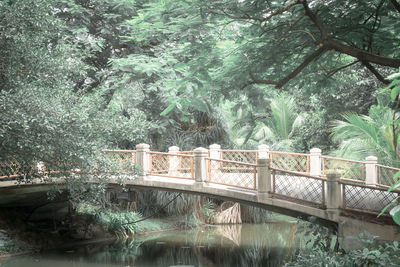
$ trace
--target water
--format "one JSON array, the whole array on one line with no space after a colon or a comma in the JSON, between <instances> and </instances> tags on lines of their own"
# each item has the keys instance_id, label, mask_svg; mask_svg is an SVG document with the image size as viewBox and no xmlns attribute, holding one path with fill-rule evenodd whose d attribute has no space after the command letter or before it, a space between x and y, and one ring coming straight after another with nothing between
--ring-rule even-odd
<instances>
[{"instance_id":1,"label":"water","mask_svg":"<svg viewBox=\"0 0 400 267\"><path fill-rule=\"evenodd\" d=\"M123 242L103 243L77 248L73 250L48 252L40 254L16 257L0 261L0 266L15 267L41 267L45 266L66 267L113 266L133 266L138 267L161 266L175 267L180 266L261 266L280 266L286 260L290 259L299 248L300 244L297 224L289 222L275 222L277 223L257 224L227 225L187 230L180 230L142 237Z\"/></svg>"}]
</instances>

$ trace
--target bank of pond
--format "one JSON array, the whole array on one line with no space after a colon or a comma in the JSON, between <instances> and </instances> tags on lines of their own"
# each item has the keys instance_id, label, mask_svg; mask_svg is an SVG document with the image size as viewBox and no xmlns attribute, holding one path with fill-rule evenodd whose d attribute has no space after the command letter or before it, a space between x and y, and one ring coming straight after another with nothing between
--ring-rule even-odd
<instances>
[{"instance_id":1,"label":"bank of pond","mask_svg":"<svg viewBox=\"0 0 400 267\"><path fill-rule=\"evenodd\" d=\"M399 250L396 242L373 247L371 238L365 238L366 248L346 253L334 251L336 238L330 230L310 223L283 216L279 216L269 222L260 224L232 224L199 226L188 229L166 229L137 234L127 239L111 239L94 242L77 243L63 248L49 250L38 253L7 258L0 261L0 266L14 267L27 266L37 267L42 266L73 267L106 266L134 266L138 267L159 266L307 266L399 266L400 262L397 256ZM158 224L153 220L153 225ZM167 223L163 222L165 228Z\"/></svg>"}]
</instances>

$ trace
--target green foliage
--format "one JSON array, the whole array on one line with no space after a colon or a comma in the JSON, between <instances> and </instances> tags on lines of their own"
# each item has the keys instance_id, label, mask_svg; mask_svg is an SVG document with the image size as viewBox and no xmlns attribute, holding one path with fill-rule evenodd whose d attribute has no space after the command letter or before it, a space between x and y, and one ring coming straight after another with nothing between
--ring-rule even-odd
<instances>
[{"instance_id":1,"label":"green foliage","mask_svg":"<svg viewBox=\"0 0 400 267\"><path fill-rule=\"evenodd\" d=\"M399 166L399 149L398 145L399 141L399 115L398 110L397 97L392 95L397 94L398 86L396 82L400 76L396 75L391 75L395 80L386 88L382 89L378 96L378 105L372 106L369 110L369 115L359 115L355 113L346 113L342 115L345 121L336 120L332 129L333 133L333 138L341 141L337 154L341 156L363 160L366 156L373 155L377 156L381 162L393 166ZM391 100L387 100L389 92ZM391 106L397 106L393 110ZM390 93L388 89L392 90Z\"/></svg>"},{"instance_id":2,"label":"green foliage","mask_svg":"<svg viewBox=\"0 0 400 267\"><path fill-rule=\"evenodd\" d=\"M269 144L273 150L286 150L290 151L292 148L293 135L295 131L302 123L302 116L296 112L294 99L290 96L286 94L280 94L271 99L267 114L255 114L250 110L243 111L239 112L239 117L233 128L238 131L236 142L243 145L249 140L261 144Z\"/></svg>"},{"instance_id":3,"label":"green foliage","mask_svg":"<svg viewBox=\"0 0 400 267\"><path fill-rule=\"evenodd\" d=\"M205 222L207 223L211 223L215 222L216 217L216 213L214 205L215 205L212 201L208 200L203 204L202 208L202 212L205 218Z\"/></svg>"},{"instance_id":4,"label":"green foliage","mask_svg":"<svg viewBox=\"0 0 400 267\"><path fill-rule=\"evenodd\" d=\"M96 206L85 204L84 205L80 205L77 211L81 214L89 216L88 221L91 224L103 227L113 234L119 237L124 237L135 233L149 231L159 230L166 226L166 225L156 221L150 220L146 220L135 223L131 223L142 219L142 217L139 213L133 212L129 212L113 211L96 207Z\"/></svg>"},{"instance_id":5,"label":"green foliage","mask_svg":"<svg viewBox=\"0 0 400 267\"><path fill-rule=\"evenodd\" d=\"M373 246L371 240L365 239L359 239L365 243L365 248L354 250L347 253L335 253L335 252L318 249L314 249L311 253L304 252L299 254L294 260L285 264L285 266L348 266L352 267L365 266L398 266L400 263L400 259L398 255L399 251L399 244L396 240L392 243L387 243L377 246Z\"/></svg>"}]
</instances>

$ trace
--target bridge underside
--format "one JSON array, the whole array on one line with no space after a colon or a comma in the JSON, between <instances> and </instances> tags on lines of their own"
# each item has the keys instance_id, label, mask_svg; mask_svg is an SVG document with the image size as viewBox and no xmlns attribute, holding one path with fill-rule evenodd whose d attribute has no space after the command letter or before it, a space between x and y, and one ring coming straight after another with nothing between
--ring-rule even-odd
<instances>
[{"instance_id":1,"label":"bridge underside","mask_svg":"<svg viewBox=\"0 0 400 267\"><path fill-rule=\"evenodd\" d=\"M353 249L361 244L353 237L358 235L365 230L376 236L383 240L400 240L400 235L398 232L398 227L394 225L385 225L380 222L368 222L361 218L353 218L338 216L326 209L322 209L318 207L307 206L302 203L295 203L292 201L272 197L266 193L261 193L254 190L240 189L236 187L202 182L197 182L193 180L179 179L154 176L146 176L136 179L126 180L126 188L143 189L154 189L166 191L187 193L206 196L231 201L262 208L278 213L311 221L331 228L337 230L341 245L346 249ZM39 206L41 201L47 201L46 194L51 189L52 185L44 184L15 185L11 180L10 182L0 182L0 207L21 206L32 204L33 200ZM122 188L116 179L111 179L110 188Z\"/></svg>"}]
</instances>

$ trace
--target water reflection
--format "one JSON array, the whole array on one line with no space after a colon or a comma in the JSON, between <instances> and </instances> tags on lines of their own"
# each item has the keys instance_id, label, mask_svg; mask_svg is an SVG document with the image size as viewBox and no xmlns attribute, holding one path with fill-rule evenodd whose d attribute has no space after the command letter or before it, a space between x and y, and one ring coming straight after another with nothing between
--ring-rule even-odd
<instances>
[{"instance_id":1,"label":"water reflection","mask_svg":"<svg viewBox=\"0 0 400 267\"><path fill-rule=\"evenodd\" d=\"M134 240L109 244L104 243L82 247L76 250L67 252L48 253L39 255L13 258L0 262L0 266L33 266L81 267L98 266L138 266L143 267L154 266L279 266L298 249L298 242L296 238L297 224L281 222L275 223L252 225L247 224L239 225L227 225L170 232L138 238Z\"/></svg>"}]
</instances>

